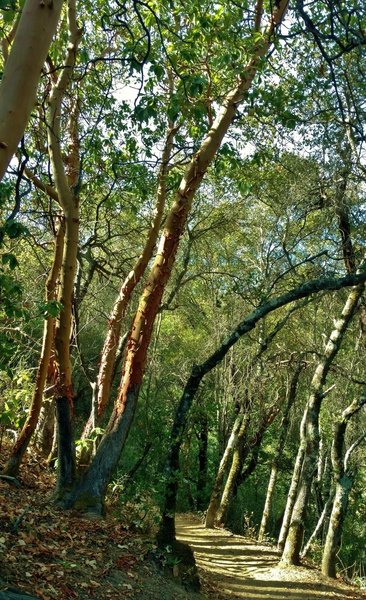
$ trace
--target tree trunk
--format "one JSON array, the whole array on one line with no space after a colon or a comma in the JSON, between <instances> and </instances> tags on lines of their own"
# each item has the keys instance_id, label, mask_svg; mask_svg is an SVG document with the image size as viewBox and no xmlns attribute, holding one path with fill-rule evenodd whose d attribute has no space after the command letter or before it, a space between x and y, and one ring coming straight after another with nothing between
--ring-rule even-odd
<instances>
[{"instance_id":1,"label":"tree trunk","mask_svg":"<svg viewBox=\"0 0 366 600\"><path fill-rule=\"evenodd\" d=\"M55 360L57 375L55 398L58 438L58 474L56 490L56 498L61 498L66 490L72 487L75 477L75 449L73 435L73 403L72 370L70 354L70 347L74 282L77 268L77 256L79 236L79 198L77 194L80 171L80 146L78 134L79 103L76 96L73 100L69 113L68 134L69 138L68 153L65 159L61 148L61 121L62 103L67 89L70 84L82 31L77 26L75 0L68 0L68 14L69 42L63 68L59 76L54 81L49 100L49 107L47 117L49 150L51 166L59 201L64 213L65 235L58 299L62 307L56 322L55 335Z\"/></svg>"},{"instance_id":2,"label":"tree trunk","mask_svg":"<svg viewBox=\"0 0 366 600\"><path fill-rule=\"evenodd\" d=\"M0 85L0 180L2 179L22 137L35 102L40 74L59 20L63 1L57 0L42 2L38 0L26 0L16 31L11 50L6 62Z\"/></svg>"},{"instance_id":3,"label":"tree trunk","mask_svg":"<svg viewBox=\"0 0 366 600\"><path fill-rule=\"evenodd\" d=\"M319 517L318 521L314 530L309 538L300 555L301 559L305 558L310 550L315 539L319 535L324 523L329 516L333 502L334 494L331 494L327 500L324 506L321 514Z\"/></svg>"},{"instance_id":4,"label":"tree trunk","mask_svg":"<svg viewBox=\"0 0 366 600\"><path fill-rule=\"evenodd\" d=\"M44 326L42 348L38 366L34 390L28 416L16 441L4 470L5 474L13 476L17 475L24 454L28 446L32 436L36 428L42 404L43 393L50 361L52 348L54 340L54 332L55 320L53 316L49 316L45 319ZM61 222L56 233L54 257L52 266L45 285L45 302L48 303L55 299L57 279L60 271L62 259L65 229L63 223Z\"/></svg>"},{"instance_id":5,"label":"tree trunk","mask_svg":"<svg viewBox=\"0 0 366 600\"><path fill-rule=\"evenodd\" d=\"M236 439L236 443L233 449L229 473L222 493L220 502L215 515L213 515L214 524L218 526L222 526L225 524L226 516L230 501L237 483L245 459L249 451L249 447L245 443L246 438L250 422L249 406L248 406L242 420L240 428Z\"/></svg>"},{"instance_id":6,"label":"tree trunk","mask_svg":"<svg viewBox=\"0 0 366 600\"><path fill-rule=\"evenodd\" d=\"M366 434L362 434L351 446L344 457L344 444L346 429L350 418L358 412L366 403L366 394L362 394L361 397L353 401L343 412L340 420L336 423L335 428L331 452L335 489L335 493L322 559L322 573L327 576L334 578L336 577L336 557L342 533L343 525L347 510L349 494L353 483L348 463L351 454L364 439Z\"/></svg>"},{"instance_id":7,"label":"tree trunk","mask_svg":"<svg viewBox=\"0 0 366 600\"><path fill-rule=\"evenodd\" d=\"M303 442L304 436L301 429L305 428L305 423L306 413L304 413L300 428L300 443L295 462L293 473L289 490L285 509L281 527L278 542L278 551L282 554L284 548L288 533L297 492L301 474L305 451L304 440Z\"/></svg>"},{"instance_id":8,"label":"tree trunk","mask_svg":"<svg viewBox=\"0 0 366 600\"><path fill-rule=\"evenodd\" d=\"M237 445L238 441L239 432L246 417L240 412L234 423L233 428L221 460L216 476L211 494L210 500L206 515L205 524L205 528L213 528L215 524L217 512L219 507L222 487L227 469L229 465L229 461Z\"/></svg>"},{"instance_id":9,"label":"tree trunk","mask_svg":"<svg viewBox=\"0 0 366 600\"><path fill-rule=\"evenodd\" d=\"M206 413L200 417L198 440L198 468L197 491L197 511L203 511L206 506L205 492L206 492L207 479L208 459L207 455L208 449L208 419Z\"/></svg>"},{"instance_id":10,"label":"tree trunk","mask_svg":"<svg viewBox=\"0 0 366 600\"><path fill-rule=\"evenodd\" d=\"M297 565L300 561L300 552L303 539L306 508L314 475L316 471L319 445L319 417L322 401L324 397L323 389L329 369L340 347L342 339L355 311L364 290L364 285L362 284L351 290L341 316L336 323L327 343L323 359L319 364L314 374L311 384L311 393L306 410L305 426L303 432L304 457L298 491L291 518L290 526L281 560L282 564Z\"/></svg>"},{"instance_id":11,"label":"tree trunk","mask_svg":"<svg viewBox=\"0 0 366 600\"><path fill-rule=\"evenodd\" d=\"M227 481L222 496L219 509L217 513L217 526L224 526L226 522L230 501L236 497L239 487L251 474L254 470L257 464L259 450L263 439L264 434L267 429L272 423L278 413L278 407L272 406L267 414L262 419L257 431L248 442L244 446L244 441L246 437L246 432L240 438L236 449L233 454L232 463ZM252 458L245 470L244 463L251 451L252 453Z\"/></svg>"},{"instance_id":12,"label":"tree trunk","mask_svg":"<svg viewBox=\"0 0 366 600\"><path fill-rule=\"evenodd\" d=\"M87 438L94 427L98 425L108 403L113 377L117 350L121 333L122 322L133 291L141 279L152 256L157 240L164 211L166 196L166 184L174 137L178 128L171 122L169 126L162 156L162 160L158 180L157 198L152 225L148 234L144 248L136 264L121 285L120 291L108 322L108 330L102 351L96 387L98 396L96 400L97 412L93 403L91 414L83 431L82 438ZM82 460L89 462L90 456L86 457L84 452Z\"/></svg>"},{"instance_id":13,"label":"tree trunk","mask_svg":"<svg viewBox=\"0 0 366 600\"><path fill-rule=\"evenodd\" d=\"M280 426L280 434L274 458L273 458L268 486L258 537L258 541L262 542L264 539L271 510L273 497L277 478L279 462L283 452L285 445L289 423L289 412L296 398L297 387L300 374L303 366L300 360L291 379L287 392L286 404Z\"/></svg>"},{"instance_id":14,"label":"tree trunk","mask_svg":"<svg viewBox=\"0 0 366 600\"><path fill-rule=\"evenodd\" d=\"M239 339L254 328L260 319L279 308L301 298L305 298L322 290L337 290L346 286L350 287L366 280L366 273L338 278L325 278L309 281L278 297L267 301L243 319L226 340L200 365L193 366L190 376L185 387L178 406L172 429L170 444L166 467L167 483L165 495L165 503L160 530L164 537L164 529L169 532L175 537L174 517L176 502L176 495L177 489L175 473L179 468L179 452L189 411L200 383L206 374L212 371L222 360ZM233 432L225 453L221 461L217 480L214 484L214 490L211 496L210 504L206 518L205 526L209 528L213 527L223 480L234 442ZM242 415L238 415L234 427L237 433L241 423ZM302 457L300 455L299 462L301 468ZM168 534L167 538L171 539Z\"/></svg>"},{"instance_id":15,"label":"tree trunk","mask_svg":"<svg viewBox=\"0 0 366 600\"><path fill-rule=\"evenodd\" d=\"M47 398L43 400L35 436L34 444L38 451L43 457L47 458L51 452L53 443L55 424L55 412L54 399L53 398Z\"/></svg>"}]
</instances>

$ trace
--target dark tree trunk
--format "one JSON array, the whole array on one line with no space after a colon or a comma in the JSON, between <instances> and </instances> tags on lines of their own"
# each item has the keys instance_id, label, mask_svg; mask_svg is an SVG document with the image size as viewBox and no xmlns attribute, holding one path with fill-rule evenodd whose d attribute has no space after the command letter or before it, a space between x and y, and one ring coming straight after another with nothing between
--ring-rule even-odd
<instances>
[{"instance_id":1,"label":"dark tree trunk","mask_svg":"<svg viewBox=\"0 0 366 600\"><path fill-rule=\"evenodd\" d=\"M70 401L68 397L59 397L55 399L56 408L56 412L58 428L58 436L57 440L58 450L58 465L57 469L58 473L56 493L56 498L62 498L65 492L71 489L75 479L75 461L73 429L72 413L70 407Z\"/></svg>"},{"instance_id":2,"label":"dark tree trunk","mask_svg":"<svg viewBox=\"0 0 366 600\"><path fill-rule=\"evenodd\" d=\"M202 378L218 365L230 349L241 337L254 328L260 319L278 308L296 300L307 297L322 290L335 290L347 286L352 286L366 279L366 273L356 275L351 275L339 279L331 278L325 278L309 281L277 298L268 301L256 309L242 321L223 344L202 364L194 366L185 388L178 406L172 430L170 446L166 467L167 481L165 503L160 531L163 538L165 530L175 535L174 520L177 487L175 479L172 475L179 467L179 453L183 434L188 414ZM236 420L237 430L240 426L242 415L238 415ZM209 514L206 516L206 527L213 527L207 520Z\"/></svg>"},{"instance_id":3,"label":"dark tree trunk","mask_svg":"<svg viewBox=\"0 0 366 600\"><path fill-rule=\"evenodd\" d=\"M200 427L198 435L198 469L197 492L197 509L202 512L206 506L206 493L207 477L208 459L207 455L208 449L208 422L207 415L202 415L200 422Z\"/></svg>"}]
</instances>

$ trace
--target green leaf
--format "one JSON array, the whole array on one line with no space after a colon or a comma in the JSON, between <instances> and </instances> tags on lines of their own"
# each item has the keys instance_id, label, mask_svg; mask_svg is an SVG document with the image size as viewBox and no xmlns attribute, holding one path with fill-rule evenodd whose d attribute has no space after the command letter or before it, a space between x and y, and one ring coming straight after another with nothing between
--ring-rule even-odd
<instances>
[{"instance_id":1,"label":"green leaf","mask_svg":"<svg viewBox=\"0 0 366 600\"><path fill-rule=\"evenodd\" d=\"M13 270L17 267L19 263L14 255L10 253L5 253L4 255L3 253L1 260L3 265L4 265L8 264L10 269Z\"/></svg>"}]
</instances>

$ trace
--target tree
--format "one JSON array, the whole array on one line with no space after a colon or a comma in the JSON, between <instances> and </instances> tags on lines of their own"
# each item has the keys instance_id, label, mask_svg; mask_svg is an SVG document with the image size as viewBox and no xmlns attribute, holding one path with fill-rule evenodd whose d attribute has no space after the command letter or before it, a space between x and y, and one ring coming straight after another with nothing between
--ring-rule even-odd
<instances>
[{"instance_id":1,"label":"tree","mask_svg":"<svg viewBox=\"0 0 366 600\"><path fill-rule=\"evenodd\" d=\"M237 85L226 95L221 108L200 146L188 165L180 184L172 207L165 221L163 234L160 239L155 260L146 281L132 324L129 336L123 370L123 376L118 395L105 435L89 468L82 479L71 494L61 500L65 506L83 507L99 513L103 510L103 502L107 486L116 467L134 416L145 367L148 349L156 316L158 312L164 290L171 274L180 239L183 233L194 196L215 156L245 94L251 86L261 61L272 45L274 32L281 22L287 7L287 2L280 2L269 17L269 24L260 32L262 17L261 8L258 4L253 31L257 33L249 60L238 79Z\"/></svg>"},{"instance_id":2,"label":"tree","mask_svg":"<svg viewBox=\"0 0 366 600\"><path fill-rule=\"evenodd\" d=\"M357 447L365 438L364 432L348 449L344 454L344 443L346 428L349 421L366 403L366 397L363 393L359 398L355 399L342 413L341 417L335 425L332 446L332 464L335 489L327 534L324 546L322 561L322 571L324 575L335 578L336 576L336 556L340 539L342 534L343 522L346 515L350 490L352 486L352 478L349 462L351 455Z\"/></svg>"},{"instance_id":3,"label":"tree","mask_svg":"<svg viewBox=\"0 0 366 600\"><path fill-rule=\"evenodd\" d=\"M178 480L175 475L179 470L179 454L186 422L187 416L199 386L204 376L217 366L233 345L244 335L253 329L261 318L282 306L321 290L330 290L339 289L347 285L366 279L366 273L356 275L350 275L340 279L325 278L308 282L278 297L272 299L264 303L243 319L227 339L202 363L193 367L189 378L186 384L177 409L172 429L169 451L166 468L166 474L167 482L162 520L158 537L163 540L174 539L175 535L174 517L175 511ZM235 432L236 437L241 424L241 419L237 419ZM225 465L220 465L220 469L226 465L227 461ZM228 451L227 456L231 456Z\"/></svg>"}]
</instances>

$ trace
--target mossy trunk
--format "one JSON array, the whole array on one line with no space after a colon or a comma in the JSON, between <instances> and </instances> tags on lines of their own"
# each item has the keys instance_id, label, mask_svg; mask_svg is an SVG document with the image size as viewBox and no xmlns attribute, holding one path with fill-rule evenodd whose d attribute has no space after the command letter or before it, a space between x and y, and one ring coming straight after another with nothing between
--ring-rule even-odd
<instances>
[{"instance_id":1,"label":"mossy trunk","mask_svg":"<svg viewBox=\"0 0 366 600\"><path fill-rule=\"evenodd\" d=\"M215 525L217 512L219 508L222 487L228 466L233 453L237 445L239 431L244 419L243 413L240 413L235 420L231 434L228 441L217 472L213 486L206 515L205 524L205 528L213 528Z\"/></svg>"},{"instance_id":2,"label":"mossy trunk","mask_svg":"<svg viewBox=\"0 0 366 600\"><path fill-rule=\"evenodd\" d=\"M364 283L351 290L340 317L336 322L324 352L324 359L317 365L311 384L311 393L305 413L305 425L302 429L303 438L301 444L304 448L304 458L297 495L292 513L289 531L281 559L282 563L288 565L297 565L300 561L300 554L304 531L305 516L312 483L317 467L320 434L319 433L319 415L324 396L323 389L330 367L340 348L344 334L355 312L364 289Z\"/></svg>"}]
</instances>

